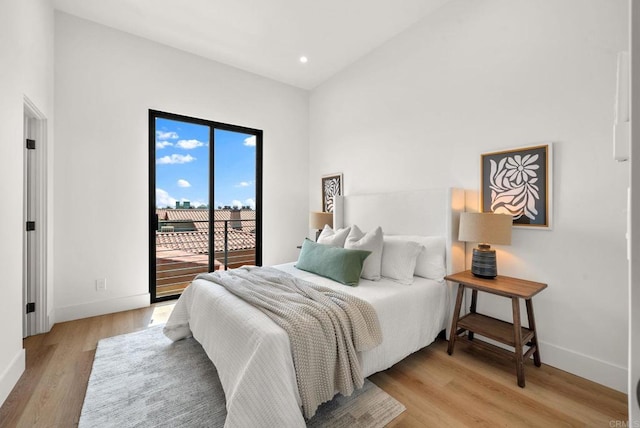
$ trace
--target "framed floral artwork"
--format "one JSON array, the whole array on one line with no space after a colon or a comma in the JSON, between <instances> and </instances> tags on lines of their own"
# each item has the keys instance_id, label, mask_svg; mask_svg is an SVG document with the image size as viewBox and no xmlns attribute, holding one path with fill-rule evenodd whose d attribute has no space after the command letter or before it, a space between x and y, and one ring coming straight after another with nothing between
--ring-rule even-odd
<instances>
[{"instance_id":1,"label":"framed floral artwork","mask_svg":"<svg viewBox=\"0 0 640 428\"><path fill-rule=\"evenodd\" d=\"M322 212L333 212L334 202L334 196L342 195L343 183L343 177L341 173L336 173L322 176Z\"/></svg>"},{"instance_id":2,"label":"framed floral artwork","mask_svg":"<svg viewBox=\"0 0 640 428\"><path fill-rule=\"evenodd\" d=\"M552 201L552 143L540 145L483 154L481 156L481 211L508 214L512 215L514 226L551 229Z\"/></svg>"}]
</instances>

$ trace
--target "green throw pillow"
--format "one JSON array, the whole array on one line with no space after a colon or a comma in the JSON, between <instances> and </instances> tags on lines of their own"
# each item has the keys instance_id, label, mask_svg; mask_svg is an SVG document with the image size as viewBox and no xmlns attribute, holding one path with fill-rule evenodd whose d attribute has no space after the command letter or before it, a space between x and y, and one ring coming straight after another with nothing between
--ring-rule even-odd
<instances>
[{"instance_id":1,"label":"green throw pillow","mask_svg":"<svg viewBox=\"0 0 640 428\"><path fill-rule=\"evenodd\" d=\"M358 284L362 270L364 261L371 252L363 250L347 249L327 245L319 244L306 238L301 249L298 261L295 267L299 269L314 273L334 280L347 285L354 286Z\"/></svg>"}]
</instances>

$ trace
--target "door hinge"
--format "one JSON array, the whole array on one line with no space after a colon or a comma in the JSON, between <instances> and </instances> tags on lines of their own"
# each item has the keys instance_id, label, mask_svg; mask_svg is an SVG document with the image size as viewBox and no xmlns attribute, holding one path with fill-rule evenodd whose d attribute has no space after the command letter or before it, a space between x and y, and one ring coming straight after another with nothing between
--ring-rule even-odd
<instances>
[{"instance_id":1,"label":"door hinge","mask_svg":"<svg viewBox=\"0 0 640 428\"><path fill-rule=\"evenodd\" d=\"M36 149L36 141L32 139L26 139L26 147L27 149L32 150Z\"/></svg>"},{"instance_id":2,"label":"door hinge","mask_svg":"<svg viewBox=\"0 0 640 428\"><path fill-rule=\"evenodd\" d=\"M35 221L27 221L26 224L26 231L34 231L35 229Z\"/></svg>"},{"instance_id":3,"label":"door hinge","mask_svg":"<svg viewBox=\"0 0 640 428\"><path fill-rule=\"evenodd\" d=\"M27 303L26 307L26 311L27 315L29 313L35 312L35 302L29 302L31 303Z\"/></svg>"}]
</instances>

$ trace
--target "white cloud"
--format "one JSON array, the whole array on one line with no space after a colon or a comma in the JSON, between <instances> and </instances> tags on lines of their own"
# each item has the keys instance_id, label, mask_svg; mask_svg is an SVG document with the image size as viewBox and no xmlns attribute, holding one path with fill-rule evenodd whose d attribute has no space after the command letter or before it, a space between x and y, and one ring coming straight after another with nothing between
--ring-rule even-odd
<instances>
[{"instance_id":1,"label":"white cloud","mask_svg":"<svg viewBox=\"0 0 640 428\"><path fill-rule=\"evenodd\" d=\"M257 142L256 136L250 136L244 140L244 145L250 147L255 147Z\"/></svg>"},{"instance_id":2,"label":"white cloud","mask_svg":"<svg viewBox=\"0 0 640 428\"><path fill-rule=\"evenodd\" d=\"M204 143L200 141L195 139L190 139L192 140L181 140L176 143L176 146L186 150L193 149L199 147L204 146Z\"/></svg>"},{"instance_id":3,"label":"white cloud","mask_svg":"<svg viewBox=\"0 0 640 428\"><path fill-rule=\"evenodd\" d=\"M162 140L171 139L178 139L179 137L177 133L173 131L166 132L162 131L156 131L156 139Z\"/></svg>"},{"instance_id":4,"label":"white cloud","mask_svg":"<svg viewBox=\"0 0 640 428\"><path fill-rule=\"evenodd\" d=\"M168 192L160 188L156 188L156 206L162 208L169 206L171 207L175 207L176 199L170 196Z\"/></svg>"},{"instance_id":5,"label":"white cloud","mask_svg":"<svg viewBox=\"0 0 640 428\"><path fill-rule=\"evenodd\" d=\"M166 156L157 159L156 164L182 164L191 162L196 160L196 158L190 155L173 154L170 156Z\"/></svg>"},{"instance_id":6,"label":"white cloud","mask_svg":"<svg viewBox=\"0 0 640 428\"><path fill-rule=\"evenodd\" d=\"M241 201L237 200L233 200L231 204L232 207L241 208L242 208L243 205Z\"/></svg>"},{"instance_id":7,"label":"white cloud","mask_svg":"<svg viewBox=\"0 0 640 428\"><path fill-rule=\"evenodd\" d=\"M251 184L251 182L248 182L244 181L239 183L235 186L238 187L249 187Z\"/></svg>"},{"instance_id":8,"label":"white cloud","mask_svg":"<svg viewBox=\"0 0 640 428\"><path fill-rule=\"evenodd\" d=\"M173 146L173 143L166 141L157 141L156 144L156 148L161 149L162 149L169 146Z\"/></svg>"},{"instance_id":9,"label":"white cloud","mask_svg":"<svg viewBox=\"0 0 640 428\"><path fill-rule=\"evenodd\" d=\"M206 206L207 204L206 202L198 200L191 202L191 206L194 207Z\"/></svg>"},{"instance_id":10,"label":"white cloud","mask_svg":"<svg viewBox=\"0 0 640 428\"><path fill-rule=\"evenodd\" d=\"M179 187L186 188L191 187L191 185L188 181L183 179L179 179L177 182L177 184Z\"/></svg>"},{"instance_id":11,"label":"white cloud","mask_svg":"<svg viewBox=\"0 0 640 428\"><path fill-rule=\"evenodd\" d=\"M255 200L251 198L249 198L245 200L244 205L247 206L251 207L251 209L255 210L256 206Z\"/></svg>"}]
</instances>

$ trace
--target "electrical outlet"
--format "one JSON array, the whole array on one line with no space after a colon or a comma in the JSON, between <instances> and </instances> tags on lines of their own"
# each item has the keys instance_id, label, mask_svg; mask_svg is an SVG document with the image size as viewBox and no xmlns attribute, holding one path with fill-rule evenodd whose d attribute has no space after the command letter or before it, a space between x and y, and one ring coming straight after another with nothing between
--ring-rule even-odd
<instances>
[{"instance_id":1,"label":"electrical outlet","mask_svg":"<svg viewBox=\"0 0 640 428\"><path fill-rule=\"evenodd\" d=\"M107 287L106 282L106 278L102 278L104 279L97 279L96 282L96 291L106 291Z\"/></svg>"}]
</instances>

